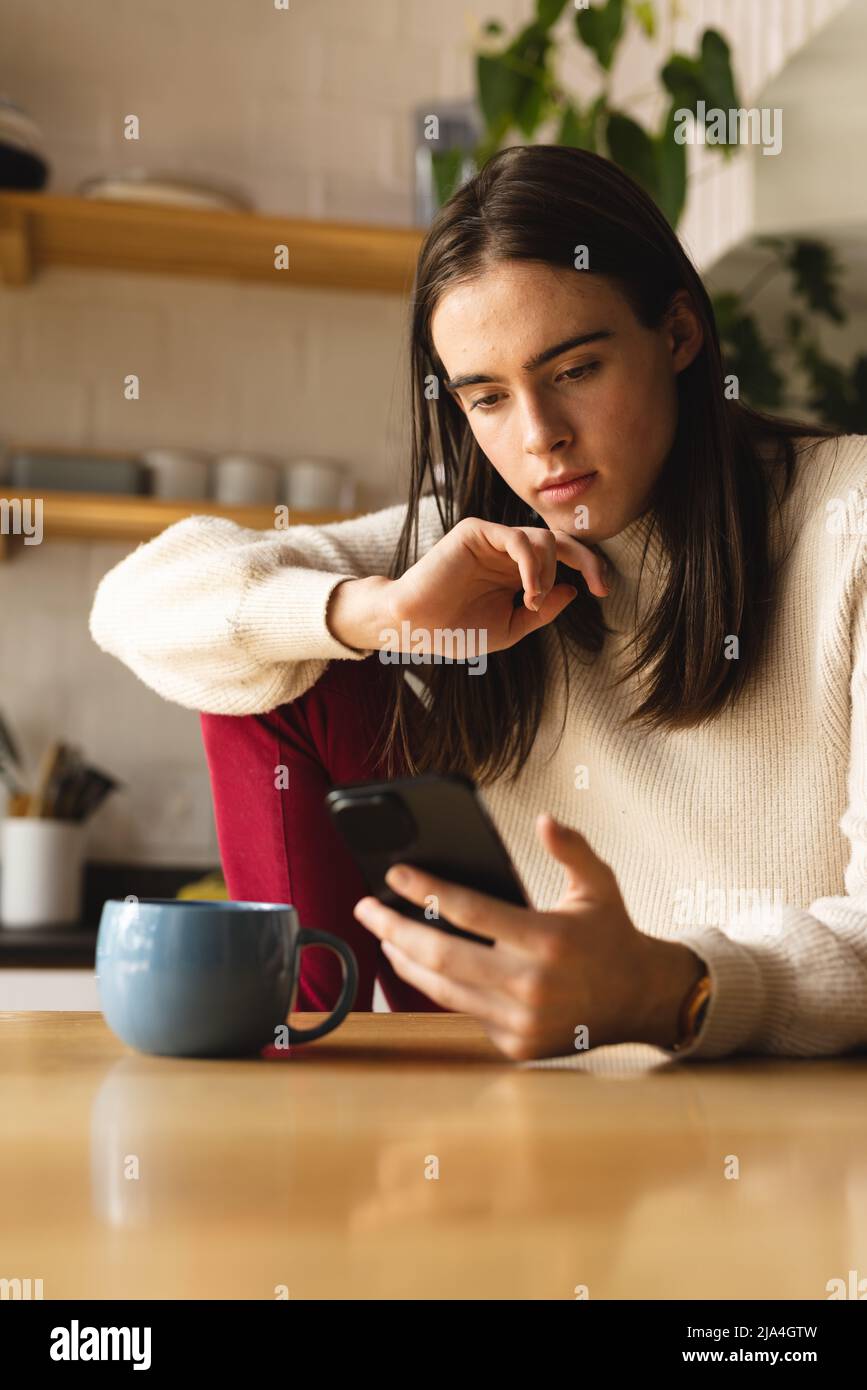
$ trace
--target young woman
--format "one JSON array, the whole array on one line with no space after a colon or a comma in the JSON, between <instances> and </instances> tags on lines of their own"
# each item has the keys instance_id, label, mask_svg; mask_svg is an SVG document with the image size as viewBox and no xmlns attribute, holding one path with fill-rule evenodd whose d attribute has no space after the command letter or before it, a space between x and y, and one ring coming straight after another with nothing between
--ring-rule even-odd
<instances>
[{"instance_id":1,"label":"young woman","mask_svg":"<svg viewBox=\"0 0 867 1390\"><path fill-rule=\"evenodd\" d=\"M94 639L164 697L201 711L224 869L232 898L295 902L304 922L345 936L360 960L359 1008L369 1008L377 976L393 1009L449 1009L475 1015L504 1054L517 1060L564 1057L587 1045L643 1040L696 1060L743 1052L809 1056L849 1051L867 1043L867 441L761 416L741 405L723 369L711 305L701 281L657 207L616 166L586 152L543 145L502 151L440 211L420 252L412 308L413 465L406 504L337 524L258 533L204 515L181 521L125 559L101 581L90 622ZM437 895L441 916L496 938L495 950L415 924L371 900L321 806L329 785L417 771L459 771L475 777L534 905L523 910L406 869L393 885L416 904ZM331 1008L338 986L332 957L306 951L298 1007ZM449 632L486 660L408 665L422 633L428 654L448 655Z\"/></svg>"}]
</instances>

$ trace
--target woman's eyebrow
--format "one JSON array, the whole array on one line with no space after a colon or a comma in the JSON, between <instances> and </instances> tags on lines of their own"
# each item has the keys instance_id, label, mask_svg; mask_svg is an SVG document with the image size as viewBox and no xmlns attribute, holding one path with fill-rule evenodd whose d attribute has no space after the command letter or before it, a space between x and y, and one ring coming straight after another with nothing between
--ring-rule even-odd
<instances>
[{"instance_id":1,"label":"woman's eyebrow","mask_svg":"<svg viewBox=\"0 0 867 1390\"><path fill-rule=\"evenodd\" d=\"M565 352L592 342L614 337L613 330L601 329L569 338L547 348L532 357L522 364L523 371L532 371ZM496 379L483 373L462 375L446 381L447 389L455 390L468 385L487 383Z\"/></svg>"}]
</instances>

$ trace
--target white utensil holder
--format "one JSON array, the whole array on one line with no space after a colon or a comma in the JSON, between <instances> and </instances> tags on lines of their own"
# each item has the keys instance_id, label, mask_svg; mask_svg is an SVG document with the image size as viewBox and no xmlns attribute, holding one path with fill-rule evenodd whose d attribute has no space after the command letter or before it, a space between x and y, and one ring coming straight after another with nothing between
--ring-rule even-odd
<instances>
[{"instance_id":1,"label":"white utensil holder","mask_svg":"<svg viewBox=\"0 0 867 1390\"><path fill-rule=\"evenodd\" d=\"M83 895L83 873L86 827L75 822L29 817L11 817L0 820L0 928L32 928L78 924L81 915Z\"/></svg>"}]
</instances>

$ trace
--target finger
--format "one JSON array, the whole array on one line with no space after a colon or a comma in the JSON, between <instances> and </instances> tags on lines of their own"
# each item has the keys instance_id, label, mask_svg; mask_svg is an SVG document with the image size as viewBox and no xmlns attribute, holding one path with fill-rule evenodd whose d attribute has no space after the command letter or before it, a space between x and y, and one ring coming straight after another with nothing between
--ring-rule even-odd
<instances>
[{"instance_id":1,"label":"finger","mask_svg":"<svg viewBox=\"0 0 867 1390\"><path fill-rule=\"evenodd\" d=\"M538 940L543 930L540 916L531 910L440 878L415 867L401 863L392 866L386 875L386 880L392 889L417 906L427 906L431 899L435 899L438 916L452 925L487 936L518 950L532 949L532 943ZM463 943L490 954L491 948L472 943Z\"/></svg>"},{"instance_id":2,"label":"finger","mask_svg":"<svg viewBox=\"0 0 867 1390\"><path fill-rule=\"evenodd\" d=\"M526 537L535 552L539 585L537 593L532 596L544 600L556 581L557 562L556 545L553 534L547 527L520 527L519 529Z\"/></svg>"},{"instance_id":3,"label":"finger","mask_svg":"<svg viewBox=\"0 0 867 1390\"><path fill-rule=\"evenodd\" d=\"M383 949L395 973L447 1010L471 1015L484 1023L509 1034L516 1033L527 1025L526 1011L521 1005L485 990L475 988L453 980L419 964L410 956L391 943L383 943Z\"/></svg>"},{"instance_id":4,"label":"finger","mask_svg":"<svg viewBox=\"0 0 867 1390\"><path fill-rule=\"evenodd\" d=\"M510 636L517 642L538 629L554 621L559 615L577 595L577 589L571 584L557 584L550 592L537 612L530 611L523 607L514 609L509 628Z\"/></svg>"},{"instance_id":5,"label":"finger","mask_svg":"<svg viewBox=\"0 0 867 1390\"><path fill-rule=\"evenodd\" d=\"M360 900L355 914L359 920L383 942L396 945L418 964L457 982L509 995L515 983L527 970L526 956L507 950L492 951L490 947L461 938L437 928L435 918L429 926L417 923L371 898Z\"/></svg>"},{"instance_id":6,"label":"finger","mask_svg":"<svg viewBox=\"0 0 867 1390\"><path fill-rule=\"evenodd\" d=\"M547 852L561 863L566 871L565 894L574 901L591 902L606 902L619 892L612 870L595 852L585 837L571 827L562 824L544 812L536 820L537 835Z\"/></svg>"},{"instance_id":7,"label":"finger","mask_svg":"<svg viewBox=\"0 0 867 1390\"><path fill-rule=\"evenodd\" d=\"M517 528L507 528L509 533L505 540L504 547L506 551L518 566L524 593L523 604L534 612L540 606L542 595L542 584L537 552L524 532Z\"/></svg>"},{"instance_id":8,"label":"finger","mask_svg":"<svg viewBox=\"0 0 867 1390\"><path fill-rule=\"evenodd\" d=\"M358 901L353 910L355 918L382 941L388 941L409 954L420 963L437 970L449 964L453 970L456 966L472 973L464 962L475 952L489 958L492 949L484 944L469 941L438 930L432 923L440 918L439 911L429 926L421 924L369 895ZM474 979L481 982L487 976L483 968L475 974ZM446 941L451 949L446 950ZM488 968L487 977L492 973Z\"/></svg>"},{"instance_id":9,"label":"finger","mask_svg":"<svg viewBox=\"0 0 867 1390\"><path fill-rule=\"evenodd\" d=\"M517 565L524 594L523 602L527 609L534 611L538 608L551 586L556 574L556 554L552 534L545 528L518 528L494 523L485 525L484 537L492 547L509 556Z\"/></svg>"},{"instance_id":10,"label":"finger","mask_svg":"<svg viewBox=\"0 0 867 1390\"><path fill-rule=\"evenodd\" d=\"M560 530L553 532L556 550L556 557L571 568L579 570L591 591L599 597L605 597L609 592L609 586L606 579L607 563L598 555L566 532Z\"/></svg>"}]
</instances>

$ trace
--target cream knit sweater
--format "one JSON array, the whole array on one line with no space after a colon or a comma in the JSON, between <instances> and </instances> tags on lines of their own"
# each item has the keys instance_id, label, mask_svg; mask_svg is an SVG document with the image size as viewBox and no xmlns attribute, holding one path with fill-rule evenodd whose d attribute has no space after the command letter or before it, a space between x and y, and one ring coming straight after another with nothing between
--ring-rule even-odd
<instances>
[{"instance_id":1,"label":"cream knit sweater","mask_svg":"<svg viewBox=\"0 0 867 1390\"><path fill-rule=\"evenodd\" d=\"M616 632L593 665L576 669L564 736L554 751L565 700L558 662L553 663L549 705L532 755L515 783L485 789L486 802L535 906L548 909L559 897L563 870L542 851L532 826L543 809L581 830L615 873L631 920L648 935L684 940L708 963L714 992L699 1039L680 1058L706 1059L736 1053L824 1056L867 1045L867 438L851 436L800 452L797 479L784 508L785 539L795 543L781 576L767 660L736 706L699 730L652 733L623 726L623 716L637 704L637 684L606 688L628 661L624 647L665 563L653 541L640 585L637 578L648 518L640 518L600 546L616 568L602 611ZM330 635L325 619L329 596L341 578L387 574L405 508L398 506L345 522L258 532L219 518L193 515L137 548L103 578L89 620L94 640L164 698L193 709L235 715L267 711L304 693L333 659L362 659ZM434 503L422 502L421 551L442 535ZM547 1064L578 1064L577 1056Z\"/></svg>"}]
</instances>

